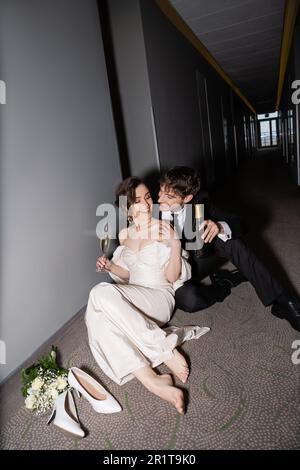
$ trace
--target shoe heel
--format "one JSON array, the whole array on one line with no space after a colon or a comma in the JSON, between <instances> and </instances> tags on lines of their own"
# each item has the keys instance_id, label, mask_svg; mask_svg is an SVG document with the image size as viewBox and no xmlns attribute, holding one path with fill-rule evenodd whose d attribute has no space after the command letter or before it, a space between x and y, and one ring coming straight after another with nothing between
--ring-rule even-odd
<instances>
[{"instance_id":1,"label":"shoe heel","mask_svg":"<svg viewBox=\"0 0 300 470\"><path fill-rule=\"evenodd\" d=\"M49 426L55 417L56 411L56 409L55 406L47 422L47 426L48 424Z\"/></svg>"},{"instance_id":2,"label":"shoe heel","mask_svg":"<svg viewBox=\"0 0 300 470\"><path fill-rule=\"evenodd\" d=\"M73 390L77 398L80 399L82 395L77 389L73 388Z\"/></svg>"}]
</instances>

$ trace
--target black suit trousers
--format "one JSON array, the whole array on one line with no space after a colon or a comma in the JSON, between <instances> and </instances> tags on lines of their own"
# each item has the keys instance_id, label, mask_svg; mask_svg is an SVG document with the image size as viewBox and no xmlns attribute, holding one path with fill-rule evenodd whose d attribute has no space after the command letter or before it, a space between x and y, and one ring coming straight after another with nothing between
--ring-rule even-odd
<instances>
[{"instance_id":1,"label":"black suit trousers","mask_svg":"<svg viewBox=\"0 0 300 470\"><path fill-rule=\"evenodd\" d=\"M271 304L283 291L281 286L265 266L241 238L232 239L224 242L217 237L214 242L214 247L216 256L225 258L232 262L253 286L262 303L266 306ZM176 307L188 312L193 312L207 308L215 303L224 299L224 291L217 285L205 285L193 278L176 290L175 297ZM198 262L201 262L201 257Z\"/></svg>"}]
</instances>

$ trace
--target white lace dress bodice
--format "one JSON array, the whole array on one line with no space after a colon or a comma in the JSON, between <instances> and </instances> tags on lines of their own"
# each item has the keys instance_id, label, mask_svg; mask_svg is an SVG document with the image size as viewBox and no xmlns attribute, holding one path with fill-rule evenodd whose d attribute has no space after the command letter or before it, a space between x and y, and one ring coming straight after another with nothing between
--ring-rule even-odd
<instances>
[{"instance_id":1,"label":"white lace dress bodice","mask_svg":"<svg viewBox=\"0 0 300 470\"><path fill-rule=\"evenodd\" d=\"M115 251L112 260L116 264L128 270L130 274L128 284L132 284L160 289L166 288L171 291L173 291L182 286L184 282L191 278L191 267L187 260L187 253L183 251L181 274L178 280L172 284L166 279L165 270L170 258L170 247L160 242L156 241L143 247L142 249L136 252L124 245L119 246ZM124 283L126 282L111 273L110 276L118 283Z\"/></svg>"}]
</instances>

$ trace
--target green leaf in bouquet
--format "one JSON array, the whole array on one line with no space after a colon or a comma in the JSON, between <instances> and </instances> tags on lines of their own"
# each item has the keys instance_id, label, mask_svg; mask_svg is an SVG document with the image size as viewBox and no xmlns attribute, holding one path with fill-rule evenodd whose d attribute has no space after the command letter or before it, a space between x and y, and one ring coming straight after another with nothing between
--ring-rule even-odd
<instances>
[{"instance_id":1,"label":"green leaf in bouquet","mask_svg":"<svg viewBox=\"0 0 300 470\"><path fill-rule=\"evenodd\" d=\"M33 381L37 376L38 374L38 367L34 364L28 368L22 370L22 380L24 383Z\"/></svg>"},{"instance_id":2,"label":"green leaf in bouquet","mask_svg":"<svg viewBox=\"0 0 300 470\"><path fill-rule=\"evenodd\" d=\"M30 384L28 384L21 387L21 392L23 397L26 398L28 394L28 389L30 386Z\"/></svg>"},{"instance_id":3,"label":"green leaf in bouquet","mask_svg":"<svg viewBox=\"0 0 300 470\"><path fill-rule=\"evenodd\" d=\"M34 364L26 369L22 369L21 374L21 381L23 385L22 389L21 389L23 396L27 396L27 391L30 386L32 382L38 375L38 365Z\"/></svg>"},{"instance_id":4,"label":"green leaf in bouquet","mask_svg":"<svg viewBox=\"0 0 300 470\"><path fill-rule=\"evenodd\" d=\"M38 377L47 377L47 373L49 372L53 373L52 377L57 377L61 375L67 376L68 370L58 365L56 360L57 354L57 347L52 346L50 352L46 355L42 357L35 363L25 369L22 369L21 374L21 379L22 385L21 389L22 395L26 398L28 394L28 389L32 386L32 382Z\"/></svg>"},{"instance_id":5,"label":"green leaf in bouquet","mask_svg":"<svg viewBox=\"0 0 300 470\"><path fill-rule=\"evenodd\" d=\"M51 369L54 370L58 370L59 368L58 363L57 365L56 358L57 348L53 346L50 352L45 356L41 358L38 362L39 365L43 368L47 370Z\"/></svg>"}]
</instances>

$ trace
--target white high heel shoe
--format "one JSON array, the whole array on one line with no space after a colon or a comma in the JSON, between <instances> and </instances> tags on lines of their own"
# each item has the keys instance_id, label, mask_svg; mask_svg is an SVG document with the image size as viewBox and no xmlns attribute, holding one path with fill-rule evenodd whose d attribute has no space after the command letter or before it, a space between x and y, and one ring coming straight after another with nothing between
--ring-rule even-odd
<instances>
[{"instance_id":1,"label":"white high heel shoe","mask_svg":"<svg viewBox=\"0 0 300 470\"><path fill-rule=\"evenodd\" d=\"M68 378L69 385L71 386L86 398L90 403L96 412L101 413L113 413L121 411L123 409L121 407L114 397L98 382L94 379L88 374L80 369L76 367L72 367L69 371Z\"/></svg>"},{"instance_id":2,"label":"white high heel shoe","mask_svg":"<svg viewBox=\"0 0 300 470\"><path fill-rule=\"evenodd\" d=\"M47 423L49 425L53 421L54 425L67 434L77 437L83 438L85 436L85 432L82 429L79 422L73 397L71 392L68 390L60 394L59 394L56 400L54 408L50 417Z\"/></svg>"}]
</instances>

